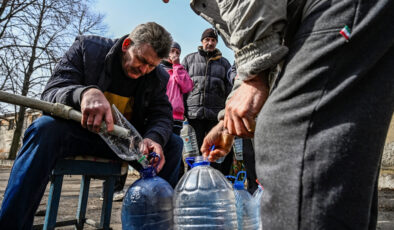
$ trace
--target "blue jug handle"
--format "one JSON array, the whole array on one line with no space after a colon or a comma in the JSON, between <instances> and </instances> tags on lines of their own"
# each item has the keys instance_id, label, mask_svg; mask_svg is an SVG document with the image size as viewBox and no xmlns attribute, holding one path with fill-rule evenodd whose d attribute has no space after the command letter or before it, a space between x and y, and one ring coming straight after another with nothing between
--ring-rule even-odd
<instances>
[{"instance_id":1,"label":"blue jug handle","mask_svg":"<svg viewBox=\"0 0 394 230\"><path fill-rule=\"evenodd\" d=\"M188 165L192 168L193 168L193 166L191 162L194 162L195 160L195 158L193 157L186 157L185 160Z\"/></svg>"},{"instance_id":2,"label":"blue jug handle","mask_svg":"<svg viewBox=\"0 0 394 230\"><path fill-rule=\"evenodd\" d=\"M235 181L236 182L240 182L244 183L246 179L246 174L247 176L246 171L239 171L237 174ZM243 180L241 182L239 179L242 174L244 174Z\"/></svg>"},{"instance_id":3,"label":"blue jug handle","mask_svg":"<svg viewBox=\"0 0 394 230\"><path fill-rule=\"evenodd\" d=\"M152 159L153 160L156 158L158 158L158 161L155 167L154 165L153 168L156 174L157 172L157 168L160 163L161 159L160 155L159 155L155 152L151 152L150 154L149 152L148 158Z\"/></svg>"}]
</instances>

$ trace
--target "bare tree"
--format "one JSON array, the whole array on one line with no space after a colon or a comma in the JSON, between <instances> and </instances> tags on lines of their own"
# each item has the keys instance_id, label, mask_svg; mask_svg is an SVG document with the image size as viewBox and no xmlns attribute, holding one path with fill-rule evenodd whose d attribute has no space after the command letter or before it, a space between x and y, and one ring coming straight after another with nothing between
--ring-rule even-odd
<instances>
[{"instance_id":1,"label":"bare tree","mask_svg":"<svg viewBox=\"0 0 394 230\"><path fill-rule=\"evenodd\" d=\"M19 13L23 12L24 9L30 5L36 2L36 0L3 0L0 5L0 23L1 27L0 32L0 39L2 38L10 25L10 23Z\"/></svg>"},{"instance_id":2,"label":"bare tree","mask_svg":"<svg viewBox=\"0 0 394 230\"><path fill-rule=\"evenodd\" d=\"M23 11L27 7L32 4L36 2L36 0L3 0L0 4L0 49L5 49L12 46L7 42L12 36L10 32L14 24L15 20ZM0 56L0 90L5 90L13 92L14 86L15 73L14 69L15 65L13 62L14 51L10 49L3 51ZM0 103L0 114L3 114L11 112L8 108L12 108L4 103Z\"/></svg>"},{"instance_id":3,"label":"bare tree","mask_svg":"<svg viewBox=\"0 0 394 230\"><path fill-rule=\"evenodd\" d=\"M23 2L26 6L18 6L21 10L8 20L8 25L3 33L8 36L3 36L0 40L0 63L2 64L0 76L4 76L4 82L0 82L0 86L16 94L35 97L41 92L57 61L73 41L76 35L88 33L102 34L106 32L106 28L103 24L103 16L90 11L88 6L94 1L84 0L37 0L13 1L9 0L8 5L11 2ZM26 108L21 106L15 118L16 126L10 151L9 159L14 159L18 150L23 128Z\"/></svg>"}]
</instances>

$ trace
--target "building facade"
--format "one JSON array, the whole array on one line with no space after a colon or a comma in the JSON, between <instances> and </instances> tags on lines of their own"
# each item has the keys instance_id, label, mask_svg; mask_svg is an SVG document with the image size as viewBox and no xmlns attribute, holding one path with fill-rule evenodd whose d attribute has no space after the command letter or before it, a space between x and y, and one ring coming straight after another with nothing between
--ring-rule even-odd
<instances>
[{"instance_id":1,"label":"building facade","mask_svg":"<svg viewBox=\"0 0 394 230\"><path fill-rule=\"evenodd\" d=\"M14 133L16 126L16 117L14 113L12 113L8 114L0 115L0 159L7 159L10 149L13 137L13 133ZM42 112L37 110L29 109L25 112L25 117L23 127L23 132L21 133L24 133L25 129L36 119L42 115Z\"/></svg>"}]
</instances>

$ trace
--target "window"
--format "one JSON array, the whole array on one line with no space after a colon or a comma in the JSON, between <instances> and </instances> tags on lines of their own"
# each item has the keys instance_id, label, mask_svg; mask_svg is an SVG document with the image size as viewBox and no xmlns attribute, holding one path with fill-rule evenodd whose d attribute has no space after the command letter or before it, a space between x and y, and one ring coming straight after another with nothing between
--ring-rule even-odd
<instances>
[{"instance_id":1,"label":"window","mask_svg":"<svg viewBox=\"0 0 394 230\"><path fill-rule=\"evenodd\" d=\"M33 122L40 116L37 114L33 115L32 116L32 122Z\"/></svg>"}]
</instances>

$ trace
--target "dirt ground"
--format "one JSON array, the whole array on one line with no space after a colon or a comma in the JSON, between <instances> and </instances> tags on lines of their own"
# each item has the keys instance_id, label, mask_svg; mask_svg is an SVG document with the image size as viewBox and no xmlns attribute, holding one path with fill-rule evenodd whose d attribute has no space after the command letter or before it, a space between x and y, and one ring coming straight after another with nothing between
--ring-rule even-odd
<instances>
[{"instance_id":1,"label":"dirt ground","mask_svg":"<svg viewBox=\"0 0 394 230\"><path fill-rule=\"evenodd\" d=\"M64 176L61 197L58 210L57 221L65 221L74 219L76 214L77 209L80 185L81 176ZM86 218L92 219L99 222L101 213L102 201L100 200L102 184L102 180L96 180L91 180L90 186L88 202L86 214ZM122 229L121 224L121 210L122 202L113 202L111 220L111 229L118 230ZM34 220L34 224L39 225L44 223L45 214L49 188L49 183L41 201ZM0 201L2 201L5 188L7 184L10 170L10 167L0 166ZM138 178L137 175L129 174L126 181L126 186L127 188ZM68 230L74 229L74 226L68 226L64 227L58 227L55 229ZM84 229L95 229L97 228L85 224ZM40 229L39 227L34 229Z\"/></svg>"},{"instance_id":2,"label":"dirt ground","mask_svg":"<svg viewBox=\"0 0 394 230\"><path fill-rule=\"evenodd\" d=\"M81 176L65 176L64 178L57 220L62 221L74 219L76 214ZM381 190L379 193L379 205L378 230L390 230L394 229L394 190ZM91 180L86 217L93 220L98 221L100 220L101 209L102 201L99 199L101 194L102 180ZM122 202L114 202L112 207L111 224L111 228L115 230L121 230L121 210ZM44 220L47 198L48 197L49 185L48 185L44 196L41 202L34 220L34 224L43 224ZM2 201L5 188L9 177L10 167L0 166L0 201ZM137 175L129 174L125 185L128 187L138 178ZM73 225L66 227L58 227L59 230L74 229ZM95 229L97 228L85 224L84 229Z\"/></svg>"}]
</instances>

